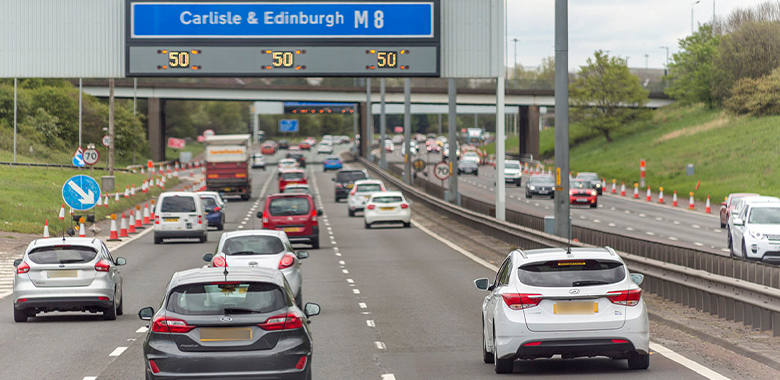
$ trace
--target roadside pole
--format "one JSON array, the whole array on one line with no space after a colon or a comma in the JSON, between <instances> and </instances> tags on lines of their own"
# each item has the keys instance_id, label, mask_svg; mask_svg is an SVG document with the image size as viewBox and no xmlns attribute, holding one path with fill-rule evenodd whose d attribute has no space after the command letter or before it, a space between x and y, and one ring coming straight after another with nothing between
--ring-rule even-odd
<instances>
[{"instance_id":1,"label":"roadside pole","mask_svg":"<svg viewBox=\"0 0 780 380\"><path fill-rule=\"evenodd\" d=\"M82 145L82 103L83 93L82 78L79 78L79 147L83 146Z\"/></svg>"},{"instance_id":2,"label":"roadside pole","mask_svg":"<svg viewBox=\"0 0 780 380\"><path fill-rule=\"evenodd\" d=\"M13 156L13 162L16 163L17 161L17 82L17 78L14 78L14 109L13 113L14 133Z\"/></svg>"},{"instance_id":3,"label":"roadside pole","mask_svg":"<svg viewBox=\"0 0 780 380\"><path fill-rule=\"evenodd\" d=\"M442 132L442 115L440 112L438 115L438 136L441 136Z\"/></svg>"},{"instance_id":4,"label":"roadside pole","mask_svg":"<svg viewBox=\"0 0 780 380\"><path fill-rule=\"evenodd\" d=\"M495 195L496 199L495 210L495 217L499 220L505 221L506 200L504 168L505 164L505 125L506 121L504 104L505 102L505 68L501 67L503 64L503 60L496 60L497 66L496 109L496 157L497 161L496 170L496 176ZM504 30L505 17L498 17L499 26L498 30ZM498 44L499 56L503 58L506 41L505 44ZM475 127L477 127L477 116L475 113ZM504 4L506 8L506 0Z\"/></svg>"},{"instance_id":5,"label":"roadside pole","mask_svg":"<svg viewBox=\"0 0 780 380\"><path fill-rule=\"evenodd\" d=\"M352 109L353 113L353 134L352 138L354 150L354 153L357 157L359 150L359 148L357 144L357 139L355 139L355 137L358 133L358 115L357 104L354 104Z\"/></svg>"},{"instance_id":6,"label":"roadside pole","mask_svg":"<svg viewBox=\"0 0 780 380\"><path fill-rule=\"evenodd\" d=\"M385 78L380 78L380 95L381 99L380 116L380 139L379 143L380 157L380 167L384 170L388 169L386 158L386 150L384 145L386 138L386 103L385 99L386 89L386 82Z\"/></svg>"},{"instance_id":7,"label":"roadside pole","mask_svg":"<svg viewBox=\"0 0 780 380\"><path fill-rule=\"evenodd\" d=\"M251 107L253 120L253 137L254 145L258 143L259 121L259 117L257 103L256 101L255 104Z\"/></svg>"},{"instance_id":8,"label":"roadside pole","mask_svg":"<svg viewBox=\"0 0 780 380\"><path fill-rule=\"evenodd\" d=\"M556 67L555 74L555 148L556 184L554 204L554 234L561 237L570 238L569 180L569 124L568 61L568 0L555 0L555 63Z\"/></svg>"},{"instance_id":9,"label":"roadside pole","mask_svg":"<svg viewBox=\"0 0 780 380\"><path fill-rule=\"evenodd\" d=\"M366 132L366 136L361 136L361 139L367 143L364 146L368 147L364 153L366 158L368 158L372 162L374 162L371 156L370 148L372 144L373 138L374 126L374 122L372 110L371 93L372 92L371 85L371 78L366 78L366 121L367 125Z\"/></svg>"},{"instance_id":10,"label":"roadside pole","mask_svg":"<svg viewBox=\"0 0 780 380\"><path fill-rule=\"evenodd\" d=\"M456 157L457 147L457 87L455 78L448 78L448 85L449 108L448 127L449 153L448 160L450 164L450 170L448 196L448 201L454 204L458 204L458 165Z\"/></svg>"},{"instance_id":11,"label":"roadside pole","mask_svg":"<svg viewBox=\"0 0 780 380\"><path fill-rule=\"evenodd\" d=\"M412 157L410 149L411 147L411 114L410 116L411 109L410 100L411 96L410 83L410 78L404 78L404 96L405 100L404 105L404 145L405 149L404 162L404 180L406 183L411 185L413 183L412 176Z\"/></svg>"},{"instance_id":12,"label":"roadside pole","mask_svg":"<svg viewBox=\"0 0 780 380\"><path fill-rule=\"evenodd\" d=\"M109 148L109 155L108 159L109 167L109 176L114 176L114 166L115 144L114 101L114 79L110 77L109 82L109 137L110 141Z\"/></svg>"}]
</instances>

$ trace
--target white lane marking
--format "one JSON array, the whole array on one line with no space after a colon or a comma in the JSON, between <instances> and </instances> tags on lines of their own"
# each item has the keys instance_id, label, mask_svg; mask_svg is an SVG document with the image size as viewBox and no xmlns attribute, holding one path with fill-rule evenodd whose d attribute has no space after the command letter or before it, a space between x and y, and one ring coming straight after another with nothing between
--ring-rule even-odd
<instances>
[{"instance_id":1,"label":"white lane marking","mask_svg":"<svg viewBox=\"0 0 780 380\"><path fill-rule=\"evenodd\" d=\"M109 354L110 357L114 357L119 356L129 347L117 347L114 351Z\"/></svg>"},{"instance_id":2,"label":"white lane marking","mask_svg":"<svg viewBox=\"0 0 780 380\"><path fill-rule=\"evenodd\" d=\"M640 217L646 217L646 215L647 214L642 213L638 214Z\"/></svg>"},{"instance_id":3,"label":"white lane marking","mask_svg":"<svg viewBox=\"0 0 780 380\"><path fill-rule=\"evenodd\" d=\"M717 233L721 233L723 231L720 229L713 229L713 232Z\"/></svg>"},{"instance_id":4,"label":"white lane marking","mask_svg":"<svg viewBox=\"0 0 780 380\"><path fill-rule=\"evenodd\" d=\"M348 274L350 272L346 269L342 269L342 271L344 274Z\"/></svg>"},{"instance_id":5,"label":"white lane marking","mask_svg":"<svg viewBox=\"0 0 780 380\"><path fill-rule=\"evenodd\" d=\"M354 282L354 280L352 279L346 279L347 282L351 284L355 283Z\"/></svg>"},{"instance_id":6,"label":"white lane marking","mask_svg":"<svg viewBox=\"0 0 780 380\"><path fill-rule=\"evenodd\" d=\"M656 217L655 220L657 221L661 221L664 219L661 217Z\"/></svg>"},{"instance_id":7,"label":"white lane marking","mask_svg":"<svg viewBox=\"0 0 780 380\"><path fill-rule=\"evenodd\" d=\"M538 203L534 203L535 208L536 207L539 207L541 205Z\"/></svg>"},{"instance_id":8,"label":"white lane marking","mask_svg":"<svg viewBox=\"0 0 780 380\"><path fill-rule=\"evenodd\" d=\"M82 379L83 380L95 380L98 378L96 377L91 376L87 376Z\"/></svg>"},{"instance_id":9,"label":"white lane marking","mask_svg":"<svg viewBox=\"0 0 780 380\"><path fill-rule=\"evenodd\" d=\"M673 241L677 241L679 239L675 237L669 237L668 239Z\"/></svg>"},{"instance_id":10,"label":"white lane marking","mask_svg":"<svg viewBox=\"0 0 780 380\"><path fill-rule=\"evenodd\" d=\"M335 244L333 245L337 244L335 240L331 239L331 244Z\"/></svg>"},{"instance_id":11,"label":"white lane marking","mask_svg":"<svg viewBox=\"0 0 780 380\"><path fill-rule=\"evenodd\" d=\"M339 260L339 264L341 265L345 265L345 262L343 260Z\"/></svg>"},{"instance_id":12,"label":"white lane marking","mask_svg":"<svg viewBox=\"0 0 780 380\"><path fill-rule=\"evenodd\" d=\"M135 333L146 333L148 331L148 327L147 326L143 326L141 327L135 331L137 332Z\"/></svg>"},{"instance_id":13,"label":"white lane marking","mask_svg":"<svg viewBox=\"0 0 780 380\"><path fill-rule=\"evenodd\" d=\"M626 210L624 211L626 214L630 214L632 212L630 210Z\"/></svg>"},{"instance_id":14,"label":"white lane marking","mask_svg":"<svg viewBox=\"0 0 780 380\"><path fill-rule=\"evenodd\" d=\"M614 223L609 223L608 226L610 227L614 227L617 225Z\"/></svg>"},{"instance_id":15,"label":"white lane marking","mask_svg":"<svg viewBox=\"0 0 780 380\"><path fill-rule=\"evenodd\" d=\"M336 256L341 257L342 256L341 253L337 252L335 252L335 254Z\"/></svg>"},{"instance_id":16,"label":"white lane marking","mask_svg":"<svg viewBox=\"0 0 780 380\"><path fill-rule=\"evenodd\" d=\"M647 231L646 234L650 236L655 236L655 233L651 232L652 231Z\"/></svg>"},{"instance_id":17,"label":"white lane marking","mask_svg":"<svg viewBox=\"0 0 780 380\"><path fill-rule=\"evenodd\" d=\"M248 221L249 219L249 217L247 217L243 219L245 220L243 221Z\"/></svg>"},{"instance_id":18,"label":"white lane marking","mask_svg":"<svg viewBox=\"0 0 780 380\"><path fill-rule=\"evenodd\" d=\"M335 251L338 251L340 249L337 247L333 247L334 252Z\"/></svg>"},{"instance_id":19,"label":"white lane marking","mask_svg":"<svg viewBox=\"0 0 780 380\"><path fill-rule=\"evenodd\" d=\"M617 209L614 207L610 207L611 212L612 211L615 211Z\"/></svg>"},{"instance_id":20,"label":"white lane marking","mask_svg":"<svg viewBox=\"0 0 780 380\"><path fill-rule=\"evenodd\" d=\"M698 225L695 224L691 226L693 228L698 229L702 228Z\"/></svg>"},{"instance_id":21,"label":"white lane marking","mask_svg":"<svg viewBox=\"0 0 780 380\"><path fill-rule=\"evenodd\" d=\"M672 222L674 223L673 224L677 225L681 224L681 222L676 220Z\"/></svg>"},{"instance_id":22,"label":"white lane marking","mask_svg":"<svg viewBox=\"0 0 780 380\"><path fill-rule=\"evenodd\" d=\"M367 320L366 322L368 327L375 327L375 324L374 320Z\"/></svg>"},{"instance_id":23,"label":"white lane marking","mask_svg":"<svg viewBox=\"0 0 780 380\"><path fill-rule=\"evenodd\" d=\"M241 225L246 225L247 223L247 221L243 221L242 220Z\"/></svg>"},{"instance_id":24,"label":"white lane marking","mask_svg":"<svg viewBox=\"0 0 780 380\"><path fill-rule=\"evenodd\" d=\"M730 380L730 379L712 370L669 349L654 342L650 342L650 349L667 358L685 367L710 380Z\"/></svg>"},{"instance_id":25,"label":"white lane marking","mask_svg":"<svg viewBox=\"0 0 780 380\"><path fill-rule=\"evenodd\" d=\"M327 230L331 231L333 229L331 227L327 227Z\"/></svg>"},{"instance_id":26,"label":"white lane marking","mask_svg":"<svg viewBox=\"0 0 780 380\"><path fill-rule=\"evenodd\" d=\"M699 242L694 242L694 245L699 246L704 246L704 244Z\"/></svg>"},{"instance_id":27,"label":"white lane marking","mask_svg":"<svg viewBox=\"0 0 780 380\"><path fill-rule=\"evenodd\" d=\"M721 251L725 252L729 252L731 251L727 248L722 248Z\"/></svg>"},{"instance_id":28,"label":"white lane marking","mask_svg":"<svg viewBox=\"0 0 780 380\"><path fill-rule=\"evenodd\" d=\"M634 231L635 229L631 227L626 227L626 230L630 231Z\"/></svg>"},{"instance_id":29,"label":"white lane marking","mask_svg":"<svg viewBox=\"0 0 780 380\"><path fill-rule=\"evenodd\" d=\"M494 271L497 271L497 267L480 258L456 245L448 240L434 233L425 227L421 225L414 220L411 220L412 223L416 228L425 233L456 251L485 267Z\"/></svg>"},{"instance_id":30,"label":"white lane marking","mask_svg":"<svg viewBox=\"0 0 780 380\"><path fill-rule=\"evenodd\" d=\"M362 309L366 309L367 307L366 303L359 303L359 307Z\"/></svg>"},{"instance_id":31,"label":"white lane marking","mask_svg":"<svg viewBox=\"0 0 780 380\"><path fill-rule=\"evenodd\" d=\"M379 341L375 341L374 343L377 349L382 350L386 349L386 345L383 342Z\"/></svg>"},{"instance_id":32,"label":"white lane marking","mask_svg":"<svg viewBox=\"0 0 780 380\"><path fill-rule=\"evenodd\" d=\"M595 223L599 223L602 222L598 219L593 219L592 221Z\"/></svg>"},{"instance_id":33,"label":"white lane marking","mask_svg":"<svg viewBox=\"0 0 780 380\"><path fill-rule=\"evenodd\" d=\"M584 220L585 219L587 218L583 215L580 215L579 218Z\"/></svg>"},{"instance_id":34,"label":"white lane marking","mask_svg":"<svg viewBox=\"0 0 780 380\"><path fill-rule=\"evenodd\" d=\"M381 380L396 380L394 374L382 374L381 376Z\"/></svg>"},{"instance_id":35,"label":"white lane marking","mask_svg":"<svg viewBox=\"0 0 780 380\"><path fill-rule=\"evenodd\" d=\"M238 227L239 229L243 229L245 227L243 225L239 225Z\"/></svg>"},{"instance_id":36,"label":"white lane marking","mask_svg":"<svg viewBox=\"0 0 780 380\"><path fill-rule=\"evenodd\" d=\"M356 294L360 294L360 293L359 289L353 289L353 293Z\"/></svg>"}]
</instances>

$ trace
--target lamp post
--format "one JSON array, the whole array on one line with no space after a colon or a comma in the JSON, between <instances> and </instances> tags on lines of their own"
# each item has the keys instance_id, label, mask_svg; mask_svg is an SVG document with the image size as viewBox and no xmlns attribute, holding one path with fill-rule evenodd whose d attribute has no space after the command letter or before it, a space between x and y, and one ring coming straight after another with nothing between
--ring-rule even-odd
<instances>
[{"instance_id":1,"label":"lamp post","mask_svg":"<svg viewBox=\"0 0 780 380\"><path fill-rule=\"evenodd\" d=\"M665 79L665 87L668 87L668 74L669 54L669 47L665 46L659 46L659 48L667 50L666 51L666 60L664 73Z\"/></svg>"},{"instance_id":2,"label":"lamp post","mask_svg":"<svg viewBox=\"0 0 780 380\"><path fill-rule=\"evenodd\" d=\"M694 31L694 6L699 3L700 3L701 0L698 0L692 4L691 7L691 32L693 35Z\"/></svg>"},{"instance_id":3,"label":"lamp post","mask_svg":"<svg viewBox=\"0 0 780 380\"><path fill-rule=\"evenodd\" d=\"M514 76L517 81L517 42L520 40L517 38L513 38L514 46Z\"/></svg>"}]
</instances>

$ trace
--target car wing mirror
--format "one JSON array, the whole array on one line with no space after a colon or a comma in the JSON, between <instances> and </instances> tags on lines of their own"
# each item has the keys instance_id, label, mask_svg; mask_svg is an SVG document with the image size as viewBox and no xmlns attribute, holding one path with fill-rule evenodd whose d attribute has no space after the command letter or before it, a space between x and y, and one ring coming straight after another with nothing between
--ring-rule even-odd
<instances>
[{"instance_id":1,"label":"car wing mirror","mask_svg":"<svg viewBox=\"0 0 780 380\"><path fill-rule=\"evenodd\" d=\"M733 225L736 226L742 226L744 225L744 221L742 219L738 218L734 218L733 221Z\"/></svg>"},{"instance_id":2,"label":"car wing mirror","mask_svg":"<svg viewBox=\"0 0 780 380\"><path fill-rule=\"evenodd\" d=\"M319 305L315 303L306 303L304 307L304 314L305 314L307 318L313 316L319 315L321 311L321 309Z\"/></svg>"},{"instance_id":3,"label":"car wing mirror","mask_svg":"<svg viewBox=\"0 0 780 380\"><path fill-rule=\"evenodd\" d=\"M146 307L139 310L138 315L139 319L147 321L151 320L154 314L154 310L153 307Z\"/></svg>"},{"instance_id":4,"label":"car wing mirror","mask_svg":"<svg viewBox=\"0 0 780 380\"><path fill-rule=\"evenodd\" d=\"M727 206L727 204L725 201L720 204L723 206Z\"/></svg>"},{"instance_id":5,"label":"car wing mirror","mask_svg":"<svg viewBox=\"0 0 780 380\"><path fill-rule=\"evenodd\" d=\"M14 267L18 267L23 261L23 259L15 259L13 263Z\"/></svg>"},{"instance_id":6,"label":"car wing mirror","mask_svg":"<svg viewBox=\"0 0 780 380\"><path fill-rule=\"evenodd\" d=\"M214 254L212 253L207 253L202 256L202 259L207 262L211 262L214 256Z\"/></svg>"},{"instance_id":7,"label":"car wing mirror","mask_svg":"<svg viewBox=\"0 0 780 380\"><path fill-rule=\"evenodd\" d=\"M126 265L127 262L125 258L123 257L117 257L115 261L115 265L119 266L123 266Z\"/></svg>"},{"instance_id":8,"label":"car wing mirror","mask_svg":"<svg viewBox=\"0 0 780 380\"><path fill-rule=\"evenodd\" d=\"M334 182L335 182L335 178L331 178L331 181Z\"/></svg>"},{"instance_id":9,"label":"car wing mirror","mask_svg":"<svg viewBox=\"0 0 780 380\"><path fill-rule=\"evenodd\" d=\"M318 210L317 211L317 216L321 216L323 215L323 211L324 210L320 209Z\"/></svg>"},{"instance_id":10,"label":"car wing mirror","mask_svg":"<svg viewBox=\"0 0 780 380\"><path fill-rule=\"evenodd\" d=\"M489 290L489 280L486 278L480 278L473 281L477 289L486 291Z\"/></svg>"},{"instance_id":11,"label":"car wing mirror","mask_svg":"<svg viewBox=\"0 0 780 380\"><path fill-rule=\"evenodd\" d=\"M298 251L296 252L296 256L299 260L306 259L310 256L308 255L310 255L308 251Z\"/></svg>"},{"instance_id":12,"label":"car wing mirror","mask_svg":"<svg viewBox=\"0 0 780 380\"><path fill-rule=\"evenodd\" d=\"M258 211L256 215L257 218L262 218L263 216L263 211Z\"/></svg>"},{"instance_id":13,"label":"car wing mirror","mask_svg":"<svg viewBox=\"0 0 780 380\"><path fill-rule=\"evenodd\" d=\"M631 273L630 276L632 282L639 286L643 282L644 276L643 274L637 273Z\"/></svg>"}]
</instances>

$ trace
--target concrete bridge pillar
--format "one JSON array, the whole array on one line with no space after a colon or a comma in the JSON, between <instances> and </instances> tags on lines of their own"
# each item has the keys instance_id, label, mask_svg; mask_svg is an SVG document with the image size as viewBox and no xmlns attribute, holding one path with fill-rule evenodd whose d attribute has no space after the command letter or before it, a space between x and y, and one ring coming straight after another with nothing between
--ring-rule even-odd
<instances>
[{"instance_id":1,"label":"concrete bridge pillar","mask_svg":"<svg viewBox=\"0 0 780 380\"><path fill-rule=\"evenodd\" d=\"M539 145L539 123L540 111L538 105L531 105L527 106L520 106L519 109L518 125L519 137L519 156L532 155L534 159L538 159L540 150Z\"/></svg>"},{"instance_id":2,"label":"concrete bridge pillar","mask_svg":"<svg viewBox=\"0 0 780 380\"><path fill-rule=\"evenodd\" d=\"M165 103L164 99L156 98L148 98L148 135L151 151L152 159L156 162L165 160L166 137L165 136L165 116L164 111L165 107Z\"/></svg>"}]
</instances>

